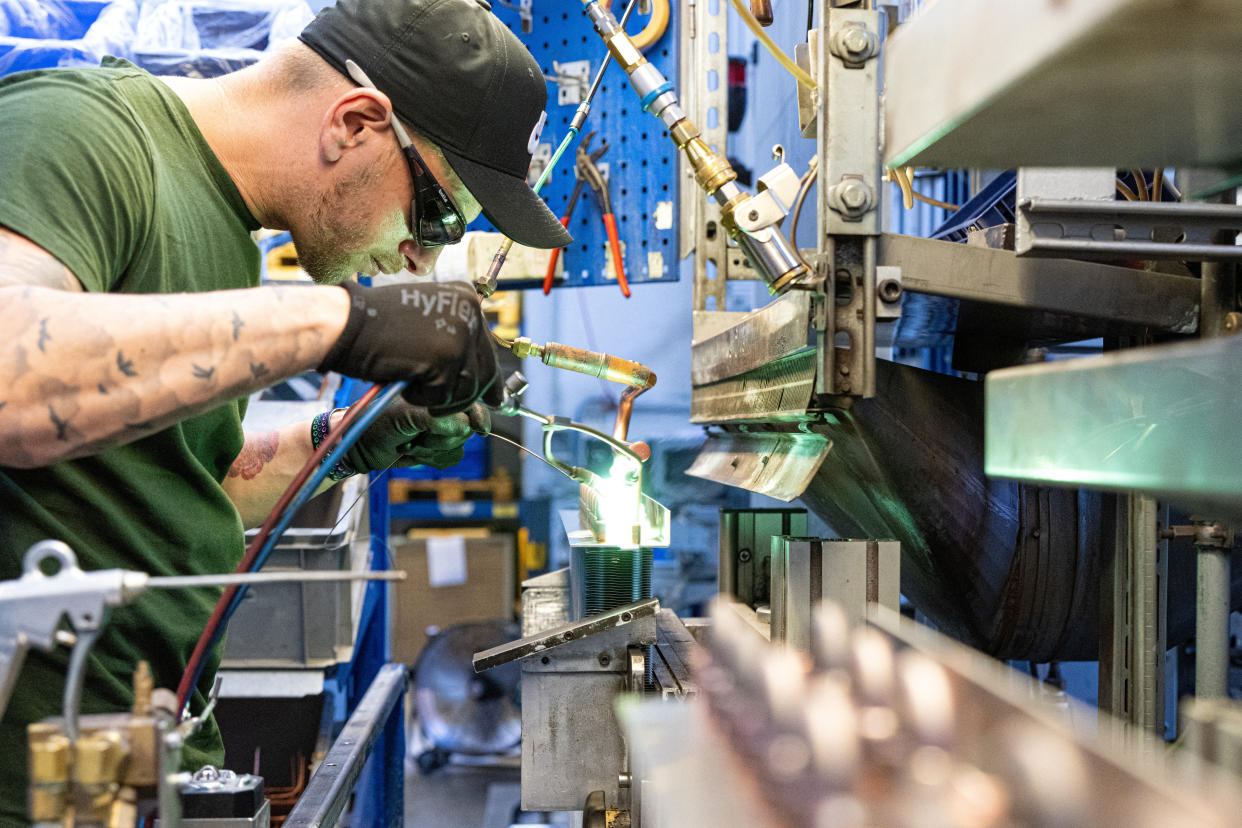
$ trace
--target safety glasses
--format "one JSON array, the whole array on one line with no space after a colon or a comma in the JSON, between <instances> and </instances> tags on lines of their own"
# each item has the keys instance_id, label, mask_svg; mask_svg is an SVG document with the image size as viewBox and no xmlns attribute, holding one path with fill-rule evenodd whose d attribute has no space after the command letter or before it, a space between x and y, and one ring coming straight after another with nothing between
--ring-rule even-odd
<instances>
[{"instance_id":1,"label":"safety glasses","mask_svg":"<svg viewBox=\"0 0 1242 828\"><path fill-rule=\"evenodd\" d=\"M466 220L450 199L444 189L431 173L413 145L409 135L396 116L395 111L390 116L390 123L410 169L414 187L414 195L411 207L411 232L416 242L423 247L437 247L459 242L465 232ZM351 78L362 87L378 90L359 66L351 60L346 60L346 68Z\"/></svg>"}]
</instances>

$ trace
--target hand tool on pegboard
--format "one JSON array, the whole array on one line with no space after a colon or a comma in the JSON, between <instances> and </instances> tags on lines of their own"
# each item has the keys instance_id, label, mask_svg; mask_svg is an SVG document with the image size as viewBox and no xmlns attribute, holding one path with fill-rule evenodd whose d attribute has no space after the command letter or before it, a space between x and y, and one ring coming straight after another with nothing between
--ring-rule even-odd
<instances>
[{"instance_id":1,"label":"hand tool on pegboard","mask_svg":"<svg viewBox=\"0 0 1242 828\"><path fill-rule=\"evenodd\" d=\"M625 297L630 297L631 293L626 276L615 216L610 193L609 184L602 171L580 143L576 153L576 172L591 188L601 212L613 258L614 268L619 288Z\"/></svg>"},{"instance_id":2,"label":"hand tool on pegboard","mask_svg":"<svg viewBox=\"0 0 1242 828\"><path fill-rule=\"evenodd\" d=\"M576 181L568 201L565 213L561 219L562 226L568 228L575 207L586 181L585 177L579 176ZM553 285L555 270L562 248L556 248L552 252L542 286L544 295L548 295ZM609 145L605 139L599 148L588 156L592 163L597 162L607 152ZM579 152L583 152L590 147L596 133L592 131L584 136L579 146Z\"/></svg>"}]
</instances>

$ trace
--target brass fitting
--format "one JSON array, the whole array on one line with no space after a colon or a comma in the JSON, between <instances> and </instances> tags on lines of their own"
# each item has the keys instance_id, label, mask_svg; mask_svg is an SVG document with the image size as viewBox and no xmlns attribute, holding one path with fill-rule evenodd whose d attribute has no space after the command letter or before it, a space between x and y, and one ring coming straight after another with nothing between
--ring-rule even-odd
<instances>
[{"instance_id":1,"label":"brass fitting","mask_svg":"<svg viewBox=\"0 0 1242 828\"><path fill-rule=\"evenodd\" d=\"M627 75L631 73L639 66L647 62L646 60L627 34L622 30L618 29L615 33L606 39L606 45L609 51Z\"/></svg>"},{"instance_id":2,"label":"brass fitting","mask_svg":"<svg viewBox=\"0 0 1242 828\"><path fill-rule=\"evenodd\" d=\"M678 148L681 149L691 140L699 137L701 133L695 124L688 117L678 122L671 127L669 133Z\"/></svg>"},{"instance_id":3,"label":"brass fitting","mask_svg":"<svg viewBox=\"0 0 1242 828\"><path fill-rule=\"evenodd\" d=\"M695 137L686 143L683 148L695 173L695 179L708 196L712 195L727 182L735 180L737 176L728 161L714 152L701 138Z\"/></svg>"},{"instance_id":4,"label":"brass fitting","mask_svg":"<svg viewBox=\"0 0 1242 828\"><path fill-rule=\"evenodd\" d=\"M84 785L106 785L119 782L121 766L125 753L122 747L120 734L113 732L102 732L79 738L75 746L75 773L76 781Z\"/></svg>"},{"instance_id":5,"label":"brass fitting","mask_svg":"<svg viewBox=\"0 0 1242 828\"><path fill-rule=\"evenodd\" d=\"M523 359L532 356L537 358L542 356L543 350L540 346L534 343L528 337L520 337L513 340L510 346L511 352L518 358Z\"/></svg>"},{"instance_id":6,"label":"brass fitting","mask_svg":"<svg viewBox=\"0 0 1242 828\"><path fill-rule=\"evenodd\" d=\"M29 776L28 805L32 822L59 822L63 817L67 803L71 753L69 738L57 733L34 738L34 734L28 735Z\"/></svg>"},{"instance_id":7,"label":"brass fitting","mask_svg":"<svg viewBox=\"0 0 1242 828\"><path fill-rule=\"evenodd\" d=\"M709 196L726 183L736 179L736 173L726 159L716 153L701 139L699 129L690 119L686 118L674 124L669 133L676 146L685 152L695 173L696 180Z\"/></svg>"},{"instance_id":8,"label":"brass fitting","mask_svg":"<svg viewBox=\"0 0 1242 828\"><path fill-rule=\"evenodd\" d=\"M154 691L154 680L148 664L145 660L140 661L133 675L133 681L134 699L131 711L135 716L149 716L152 712L152 695Z\"/></svg>"}]
</instances>

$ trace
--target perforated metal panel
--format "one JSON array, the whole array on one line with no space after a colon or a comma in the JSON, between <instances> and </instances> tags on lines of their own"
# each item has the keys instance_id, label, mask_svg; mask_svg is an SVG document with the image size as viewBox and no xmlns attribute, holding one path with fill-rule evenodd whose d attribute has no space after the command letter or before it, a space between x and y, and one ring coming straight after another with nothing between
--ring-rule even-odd
<instances>
[{"instance_id":1,"label":"perforated metal panel","mask_svg":"<svg viewBox=\"0 0 1242 828\"><path fill-rule=\"evenodd\" d=\"M641 111L640 102L623 71L614 64L610 65L582 133L597 132L592 148L598 148L605 138L610 148L599 164L606 165L628 281L632 284L678 280L678 222L677 151L659 120ZM527 46L549 78L556 75L554 64L589 60L589 78L594 76L607 51L586 17L578 0L534 0L532 32L523 35L518 10L494 4L494 12ZM575 240L564 252L564 281L557 286L616 285L608 261L608 241L600 210L589 188L585 186L569 228ZM555 213L562 216L574 183L574 153L578 139L568 148L541 194ZM676 0L667 31L644 55L677 85L678 14ZM566 133L578 103L558 104L558 84L548 81L548 121L540 138L554 150ZM626 30L636 35L650 18L634 13ZM492 229L482 217L470 229ZM612 11L619 16L624 7L622 0L615 0Z\"/></svg>"}]
</instances>

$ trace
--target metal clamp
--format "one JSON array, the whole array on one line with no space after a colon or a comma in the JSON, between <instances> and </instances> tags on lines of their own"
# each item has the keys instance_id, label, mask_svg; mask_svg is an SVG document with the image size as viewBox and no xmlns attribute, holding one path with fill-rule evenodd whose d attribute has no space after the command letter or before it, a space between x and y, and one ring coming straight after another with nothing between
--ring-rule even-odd
<instances>
[{"instance_id":1,"label":"metal clamp","mask_svg":"<svg viewBox=\"0 0 1242 828\"><path fill-rule=\"evenodd\" d=\"M625 605L580 621L563 625L476 653L473 660L475 672L480 672L609 630L622 627L644 618L654 618L659 611L659 600L653 598Z\"/></svg>"}]
</instances>

